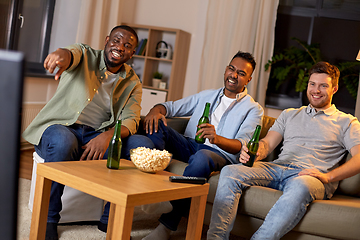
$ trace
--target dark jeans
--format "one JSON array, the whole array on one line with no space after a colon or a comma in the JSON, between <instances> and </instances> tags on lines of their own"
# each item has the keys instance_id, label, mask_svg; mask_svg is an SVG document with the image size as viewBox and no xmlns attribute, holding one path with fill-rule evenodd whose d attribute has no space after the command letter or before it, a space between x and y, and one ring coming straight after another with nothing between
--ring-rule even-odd
<instances>
[{"instance_id":1,"label":"dark jeans","mask_svg":"<svg viewBox=\"0 0 360 240\"><path fill-rule=\"evenodd\" d=\"M47 162L74 161L78 161L80 158L83 152L82 146L100 134L102 133L90 127L85 125L74 124L70 126L54 125L47 128L44 132L40 141L39 145L35 146L35 150L39 156L43 158ZM60 219L60 215L59 213L62 209L61 197L65 186L53 181L51 189L48 218L47 222L58 223ZM122 140L122 149L121 158L130 159L129 154L130 149L138 146L137 142L132 143L129 137ZM103 216L101 217L100 221L107 224L109 212L110 203L107 203L105 207ZM107 150L103 157L105 160L107 157Z\"/></svg>"},{"instance_id":2,"label":"dark jeans","mask_svg":"<svg viewBox=\"0 0 360 240\"><path fill-rule=\"evenodd\" d=\"M173 158L190 164L185 169L183 175L185 176L204 177L208 178L213 171L221 170L221 168L230 163L220 151L207 145L197 143L194 139L186 137L171 128L164 125L162 121L159 121L158 133L148 134L146 135L148 139L146 137L138 135L130 136L134 138L142 139L145 145L150 145L149 138L153 144L155 148L161 150L165 149L173 154ZM175 231L182 217L187 215L190 207L190 199L180 199L182 200L171 201L174 209L170 212L162 215L159 220L163 224L168 228Z\"/></svg>"}]
</instances>

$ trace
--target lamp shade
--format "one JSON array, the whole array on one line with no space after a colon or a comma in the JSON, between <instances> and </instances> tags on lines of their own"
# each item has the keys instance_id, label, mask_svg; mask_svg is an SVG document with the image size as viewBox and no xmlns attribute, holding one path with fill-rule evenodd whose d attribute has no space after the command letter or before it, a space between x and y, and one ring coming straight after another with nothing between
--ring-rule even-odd
<instances>
[{"instance_id":1,"label":"lamp shade","mask_svg":"<svg viewBox=\"0 0 360 240\"><path fill-rule=\"evenodd\" d=\"M360 49L356 58L357 61L360 61Z\"/></svg>"}]
</instances>

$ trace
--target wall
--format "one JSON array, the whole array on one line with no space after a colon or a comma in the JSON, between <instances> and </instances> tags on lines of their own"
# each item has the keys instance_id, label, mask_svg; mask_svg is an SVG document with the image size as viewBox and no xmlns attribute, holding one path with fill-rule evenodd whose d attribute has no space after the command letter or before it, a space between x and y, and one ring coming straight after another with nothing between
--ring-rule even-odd
<instances>
[{"instance_id":1,"label":"wall","mask_svg":"<svg viewBox=\"0 0 360 240\"><path fill-rule=\"evenodd\" d=\"M208 1L206 0L184 0L180 1L174 0L154 0L150 1L146 0L123 0L123 7L124 5L122 16L123 22L135 24L139 24L173 28L177 28L185 31L191 34L191 41L184 89L183 96L185 97L197 93L197 88L193 86L198 86L197 82L199 78L199 66L201 62L201 53L203 48L206 17L206 12Z\"/></svg>"},{"instance_id":2,"label":"wall","mask_svg":"<svg viewBox=\"0 0 360 240\"><path fill-rule=\"evenodd\" d=\"M122 0L123 11L122 14L122 22L137 24L149 25L181 29L191 34L191 42L187 67L183 97L197 93L197 89L199 76L199 67L201 63L207 12L203 10L207 8L208 0L184 0L180 1L174 0ZM62 0L56 2L49 53L60 47L66 46L75 42L79 19L79 14L82 0ZM38 104L45 103L50 99L57 87L57 82L51 78L43 78L25 77L24 104ZM275 117L279 115L280 111L271 109L265 110L265 114Z\"/></svg>"},{"instance_id":3,"label":"wall","mask_svg":"<svg viewBox=\"0 0 360 240\"><path fill-rule=\"evenodd\" d=\"M54 16L52 26L52 30L49 49L49 53L55 51L57 48L66 46L75 43L76 36L78 28L79 16L80 9L82 0L61 0L56 2Z\"/></svg>"}]
</instances>

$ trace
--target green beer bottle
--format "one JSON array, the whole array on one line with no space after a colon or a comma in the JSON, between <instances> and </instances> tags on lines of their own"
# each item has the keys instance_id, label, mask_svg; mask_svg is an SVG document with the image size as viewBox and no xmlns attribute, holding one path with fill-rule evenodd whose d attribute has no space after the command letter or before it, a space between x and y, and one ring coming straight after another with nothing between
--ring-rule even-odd
<instances>
[{"instance_id":1,"label":"green beer bottle","mask_svg":"<svg viewBox=\"0 0 360 240\"><path fill-rule=\"evenodd\" d=\"M202 117L199 119L198 126L204 123L209 123L209 115L210 103L207 102L205 105L205 107ZM205 138L200 137L200 135L196 135L195 137L195 141L198 143L205 143ZM197 127L197 132L202 128L198 127Z\"/></svg>"},{"instance_id":2,"label":"green beer bottle","mask_svg":"<svg viewBox=\"0 0 360 240\"><path fill-rule=\"evenodd\" d=\"M261 126L259 125L258 124L253 135L251 139L247 145L248 151L248 153L250 157L249 161L245 164L243 165L250 167L252 167L253 166L256 155L259 145L259 138L261 130Z\"/></svg>"},{"instance_id":3,"label":"green beer bottle","mask_svg":"<svg viewBox=\"0 0 360 240\"><path fill-rule=\"evenodd\" d=\"M112 169L119 169L120 163L120 159L122 146L121 135L121 120L117 120L114 131L114 134L109 144L108 153L107 164L107 168Z\"/></svg>"}]
</instances>

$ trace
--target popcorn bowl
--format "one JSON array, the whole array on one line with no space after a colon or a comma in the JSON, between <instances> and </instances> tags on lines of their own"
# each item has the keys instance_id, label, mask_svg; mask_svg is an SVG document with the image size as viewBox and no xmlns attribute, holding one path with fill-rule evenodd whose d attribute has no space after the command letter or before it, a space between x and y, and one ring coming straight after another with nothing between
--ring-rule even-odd
<instances>
[{"instance_id":1,"label":"popcorn bowl","mask_svg":"<svg viewBox=\"0 0 360 240\"><path fill-rule=\"evenodd\" d=\"M139 148L131 149L130 152L130 158L131 160L138 169L144 172L151 173L155 173L164 170L169 164L172 158L172 154L164 150L151 149L143 147L137 147Z\"/></svg>"}]
</instances>

